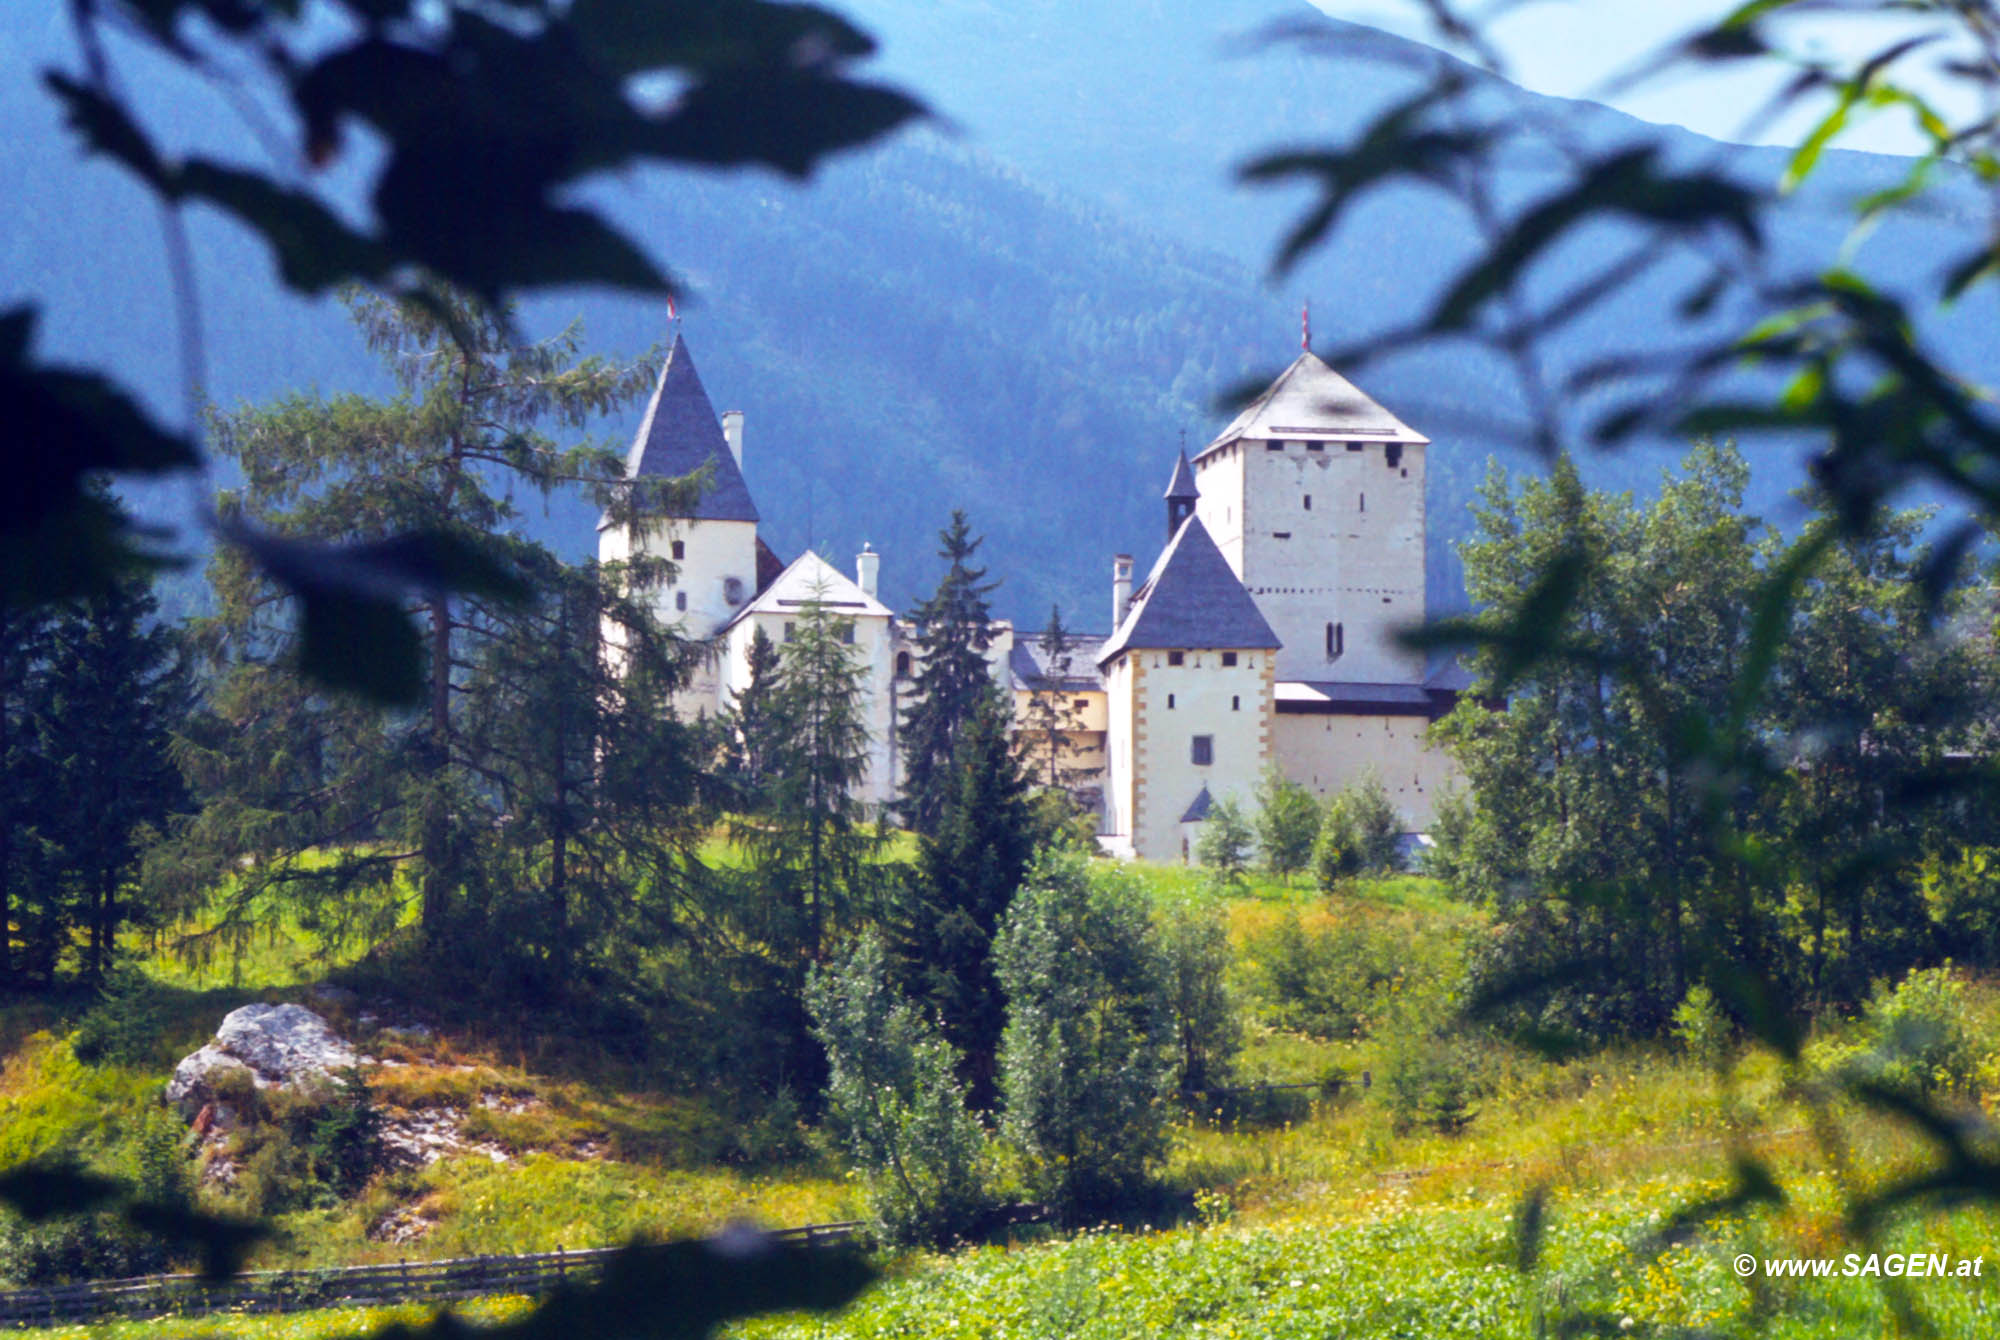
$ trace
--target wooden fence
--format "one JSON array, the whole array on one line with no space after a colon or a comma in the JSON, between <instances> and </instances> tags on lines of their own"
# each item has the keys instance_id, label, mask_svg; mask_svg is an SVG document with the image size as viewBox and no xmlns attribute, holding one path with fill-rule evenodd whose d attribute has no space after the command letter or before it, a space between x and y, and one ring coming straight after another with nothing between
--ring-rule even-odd
<instances>
[{"instance_id":1,"label":"wooden fence","mask_svg":"<svg viewBox=\"0 0 2000 1340\"><path fill-rule=\"evenodd\" d=\"M620 1249L608 1248L579 1251L480 1257L306 1270L245 1272L219 1283L194 1275L167 1275L0 1292L0 1326L24 1327L75 1324L111 1317L148 1317L219 1312L265 1313L337 1306L382 1306L411 1302L441 1303L490 1295L542 1295L565 1283L595 1282L605 1262ZM776 1240L816 1247L848 1243L863 1229L859 1220L775 1230L768 1235Z\"/></svg>"}]
</instances>

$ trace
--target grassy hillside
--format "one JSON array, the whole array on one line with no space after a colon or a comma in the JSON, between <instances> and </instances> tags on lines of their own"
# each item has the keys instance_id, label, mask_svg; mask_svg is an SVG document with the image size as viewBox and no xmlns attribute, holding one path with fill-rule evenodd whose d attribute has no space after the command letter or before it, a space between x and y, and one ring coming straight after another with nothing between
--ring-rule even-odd
<instances>
[{"instance_id":1,"label":"grassy hillside","mask_svg":"<svg viewBox=\"0 0 2000 1340\"><path fill-rule=\"evenodd\" d=\"M1343 1076L1340 1089L1222 1095L1176 1124L1161 1206L1148 1222L1070 1236L1030 1228L1009 1246L903 1259L855 1309L831 1321L756 1323L744 1335L1299 1335L1535 1334L1535 1317L1601 1316L1617 1333L1667 1334L1692 1324L1720 1335L1826 1336L1879 1330L1889 1305L1872 1279L1742 1284L1732 1256L1843 1255L1846 1199L1921 1161L1922 1145L1888 1119L1839 1108L1840 1144L1814 1135L1794 1081L1769 1056L1748 1055L1721 1077L1674 1047L1617 1049L1557 1062L1514 1049L1471 1028L1411 1043L1404 1006L1433 1018L1488 922L1416 876L1370 882L1336 898L1260 880L1223 895L1181 869L1141 867L1156 900L1222 899L1250 1024L1238 1085L1305 1083ZM375 1102L398 1122L447 1121L461 1148L428 1167L379 1171L353 1199L286 1207L254 1265L314 1264L602 1245L631 1235L700 1232L742 1215L776 1225L852 1216L858 1187L783 1105L752 1108L711 1086L676 1085L593 1051L585 1037L525 1039L453 1017L448 1005L372 976L365 965L338 973L361 993L319 1006L385 1064L370 1077ZM140 1023L119 1059L86 1064L75 1056L87 1002L16 1004L0 1013L0 1165L58 1148L119 1168L173 1058L201 1041L224 1011L252 999L309 999L311 938L292 933L252 952L235 987L154 959ZM1374 980L1353 1028L1309 1034L1281 1027L1271 968L1289 924L1335 948L1319 960L1320 980ZM1653 1250L1646 1243L1676 1209L1723 1192L1740 1152L1766 1158L1791 1193L1782 1204L1726 1214L1705 1236ZM2000 1216L1962 1209L1896 1220L1880 1247L1971 1256L1992 1250ZM1910 1280L1904 1298L1948 1335L1989 1334L2000 1307L1991 1281ZM2000 1102L1999 990L1977 983L1960 991L1961 1025L1980 1049L1971 1097L1990 1111ZM208 1320L145 1330L154 1335L338 1335L387 1315L346 1311L284 1319ZM1443 1054L1467 1081L1456 1117L1404 1104L1400 1088ZM1547 1188L1547 1235L1533 1273L1515 1269L1515 1209L1533 1187ZM212 1204L250 1209L284 1171L238 1149L238 1181L203 1193ZM1872 1044L1862 1023L1829 1019L1807 1053L1828 1067ZM505 1303L472 1309L480 1318L509 1315Z\"/></svg>"}]
</instances>

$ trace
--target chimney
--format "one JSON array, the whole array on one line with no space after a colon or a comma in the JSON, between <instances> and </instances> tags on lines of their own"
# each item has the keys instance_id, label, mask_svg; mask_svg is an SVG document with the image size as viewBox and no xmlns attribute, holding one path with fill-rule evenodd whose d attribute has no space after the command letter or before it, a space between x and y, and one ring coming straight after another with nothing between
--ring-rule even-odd
<instances>
[{"instance_id":1,"label":"chimney","mask_svg":"<svg viewBox=\"0 0 2000 1340\"><path fill-rule=\"evenodd\" d=\"M1131 594L1133 558L1128 554L1118 554L1114 558L1112 589L1113 632L1124 622Z\"/></svg>"},{"instance_id":2,"label":"chimney","mask_svg":"<svg viewBox=\"0 0 2000 1340\"><path fill-rule=\"evenodd\" d=\"M863 549L856 559L857 584L868 597L873 598L877 596L880 555L872 549L871 545L864 541Z\"/></svg>"},{"instance_id":3,"label":"chimney","mask_svg":"<svg viewBox=\"0 0 2000 1340\"><path fill-rule=\"evenodd\" d=\"M721 415L722 428L733 459L740 471L743 464L743 410L728 410Z\"/></svg>"}]
</instances>

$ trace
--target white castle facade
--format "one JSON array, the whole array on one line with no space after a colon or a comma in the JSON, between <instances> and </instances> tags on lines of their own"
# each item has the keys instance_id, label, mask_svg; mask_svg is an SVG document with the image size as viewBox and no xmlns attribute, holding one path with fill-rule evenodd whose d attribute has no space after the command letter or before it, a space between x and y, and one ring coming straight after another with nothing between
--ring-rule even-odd
<instances>
[{"instance_id":1,"label":"white castle facade","mask_svg":"<svg viewBox=\"0 0 2000 1340\"><path fill-rule=\"evenodd\" d=\"M1307 351L1191 461L1182 453L1166 492L1165 546L1136 590L1129 554L1112 559L1111 632L1077 636L1073 654L1055 666L1037 639L996 622L989 657L995 679L1022 710L1037 694L1061 694L1072 726L1065 768L1094 775L1083 791L1101 814L1102 843L1114 853L1163 861L1186 860L1212 802L1229 796L1247 802L1269 764L1318 795L1330 795L1373 773L1415 833L1428 828L1439 789L1453 774L1449 758L1426 744L1428 725L1452 706L1462 685L1455 672L1427 673L1424 655L1400 646L1395 635L1425 617L1425 439ZM786 564L757 535L759 516L743 476L743 414L716 415L683 342L677 338L628 454L627 475L686 476L706 467L708 481L691 515L650 527L640 544L676 567L657 597L659 616L712 647L705 666L675 703L689 717L725 711L748 680L748 651L756 628L781 644L803 606L816 600L852 624L855 654L866 671L871 752L861 798L877 806L893 802L901 783L895 726L909 698L916 647L912 630L877 598L880 556L864 547L849 574L810 550ZM635 538L624 526L602 525L598 551L606 563L633 557Z\"/></svg>"}]
</instances>

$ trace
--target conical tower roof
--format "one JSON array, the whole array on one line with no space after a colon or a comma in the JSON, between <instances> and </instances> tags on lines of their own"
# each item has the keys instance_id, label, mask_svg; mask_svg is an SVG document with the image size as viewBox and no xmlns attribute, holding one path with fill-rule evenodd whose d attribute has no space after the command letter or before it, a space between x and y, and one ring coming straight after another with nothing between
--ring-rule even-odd
<instances>
[{"instance_id":1,"label":"conical tower roof","mask_svg":"<svg viewBox=\"0 0 2000 1340\"><path fill-rule=\"evenodd\" d=\"M1197 516L1187 518L1159 557L1145 584L1135 593L1124 621L1098 653L1098 664L1105 665L1129 649L1278 649L1282 644Z\"/></svg>"},{"instance_id":2,"label":"conical tower roof","mask_svg":"<svg viewBox=\"0 0 2000 1340\"><path fill-rule=\"evenodd\" d=\"M682 338L677 335L627 456L625 477L635 479L644 476L680 478L712 463L711 479L690 515L692 519L758 522L759 514Z\"/></svg>"},{"instance_id":3,"label":"conical tower roof","mask_svg":"<svg viewBox=\"0 0 2000 1340\"><path fill-rule=\"evenodd\" d=\"M1199 498L1199 492L1184 448L1180 454L1164 498L1170 501L1186 500L1191 502Z\"/></svg>"}]
</instances>

